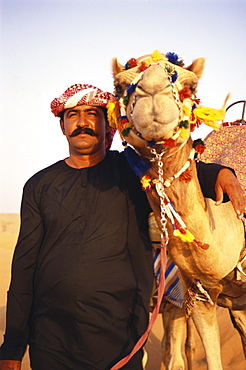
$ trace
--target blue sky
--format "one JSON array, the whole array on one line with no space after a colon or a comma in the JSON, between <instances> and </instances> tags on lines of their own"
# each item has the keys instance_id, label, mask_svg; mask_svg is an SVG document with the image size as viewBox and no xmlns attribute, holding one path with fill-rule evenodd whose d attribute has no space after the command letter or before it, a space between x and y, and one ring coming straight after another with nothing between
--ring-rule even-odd
<instances>
[{"instance_id":1,"label":"blue sky","mask_svg":"<svg viewBox=\"0 0 246 370\"><path fill-rule=\"evenodd\" d=\"M0 0L1 27L0 34L0 74L1 114L0 161L1 176L0 191L0 213L18 213L20 204L23 185L29 177L39 170L67 156L68 149L65 137L60 133L59 122L50 112L50 102L64 92L66 88L75 83L89 83L109 91L113 92L113 82L111 74L111 59L116 56L123 65L130 58L152 53L156 49L164 53L171 51L182 57L187 67L196 58L202 56L206 57L206 68L198 88L198 95L203 105L216 108L220 108L228 92L233 94L228 104L246 99L245 61L246 57L245 41L246 27L246 0L171 0L93 0ZM195 135L203 138L210 130L203 126ZM235 107L228 119L234 120L241 117ZM121 148L117 139L113 148Z\"/></svg>"}]
</instances>

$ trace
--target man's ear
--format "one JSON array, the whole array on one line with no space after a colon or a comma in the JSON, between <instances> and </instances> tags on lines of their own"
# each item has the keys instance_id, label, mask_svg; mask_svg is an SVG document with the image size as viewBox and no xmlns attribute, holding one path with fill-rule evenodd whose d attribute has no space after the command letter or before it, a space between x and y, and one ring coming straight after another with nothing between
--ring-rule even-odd
<instances>
[{"instance_id":1,"label":"man's ear","mask_svg":"<svg viewBox=\"0 0 246 370\"><path fill-rule=\"evenodd\" d=\"M60 119L60 125L63 135L65 135L65 132L64 123L62 119Z\"/></svg>"}]
</instances>

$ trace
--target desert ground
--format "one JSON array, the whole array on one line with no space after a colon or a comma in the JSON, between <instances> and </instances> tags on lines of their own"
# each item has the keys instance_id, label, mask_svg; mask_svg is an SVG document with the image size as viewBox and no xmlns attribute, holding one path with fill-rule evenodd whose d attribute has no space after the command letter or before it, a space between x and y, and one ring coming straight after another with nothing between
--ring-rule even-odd
<instances>
[{"instance_id":1,"label":"desert ground","mask_svg":"<svg viewBox=\"0 0 246 370\"><path fill-rule=\"evenodd\" d=\"M19 214L0 214L0 341L2 342L5 325L6 295L9 286L11 267L11 261L16 241L18 236L19 224ZM221 348L223 367L224 370L246 370L246 362L244 358L241 342L239 335L232 325L227 310L222 308L218 308L217 311L221 337ZM162 320L160 314L150 334L146 347L148 355L148 360L146 370L159 370L161 362L161 341L163 334ZM200 339L198 335L196 335L196 351L194 361L194 369L201 370L206 370L206 360ZM30 370L27 353L23 360L22 370Z\"/></svg>"}]
</instances>

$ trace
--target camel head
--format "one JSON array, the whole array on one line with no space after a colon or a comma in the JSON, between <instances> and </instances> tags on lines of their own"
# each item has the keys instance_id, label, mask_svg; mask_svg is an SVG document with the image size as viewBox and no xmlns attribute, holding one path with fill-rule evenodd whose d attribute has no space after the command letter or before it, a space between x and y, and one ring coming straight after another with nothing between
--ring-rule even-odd
<instances>
[{"instance_id":1,"label":"camel head","mask_svg":"<svg viewBox=\"0 0 246 370\"><path fill-rule=\"evenodd\" d=\"M193 106L198 102L195 96L197 84L202 75L206 58L198 58L188 67L184 68L183 63L176 54L172 53L163 54L157 51L150 55L146 55L137 59L130 59L124 67L114 58L112 62L115 89L115 93L118 100L116 112L114 114L116 126L122 138L135 147L144 145L143 141L148 143L152 142L157 143L173 138L183 141L182 137L179 133L186 130L186 138L193 118L192 113Z\"/></svg>"}]
</instances>

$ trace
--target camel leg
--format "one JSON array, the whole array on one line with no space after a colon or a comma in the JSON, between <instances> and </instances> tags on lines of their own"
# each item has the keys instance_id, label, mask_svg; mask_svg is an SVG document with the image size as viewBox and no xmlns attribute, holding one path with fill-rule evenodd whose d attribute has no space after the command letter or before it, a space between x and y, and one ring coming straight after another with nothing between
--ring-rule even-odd
<instances>
[{"instance_id":1,"label":"camel leg","mask_svg":"<svg viewBox=\"0 0 246 370\"><path fill-rule=\"evenodd\" d=\"M195 340L194 331L195 329L193 321L191 317L187 318L187 334L185 346L185 350L188 366L188 370L192 370L193 368L193 362L195 351Z\"/></svg>"},{"instance_id":2,"label":"camel leg","mask_svg":"<svg viewBox=\"0 0 246 370\"><path fill-rule=\"evenodd\" d=\"M242 344L245 358L246 358L246 310L235 310L229 309L230 316L234 327L236 328L239 333L241 337Z\"/></svg>"},{"instance_id":3,"label":"camel leg","mask_svg":"<svg viewBox=\"0 0 246 370\"><path fill-rule=\"evenodd\" d=\"M187 362L185 353L186 331L186 323L185 308L180 308L168 302L165 305L162 315L163 322L164 328L164 334L162 344L163 355L162 359L161 370L183 370L187 369Z\"/></svg>"},{"instance_id":4,"label":"camel leg","mask_svg":"<svg viewBox=\"0 0 246 370\"><path fill-rule=\"evenodd\" d=\"M212 305L209 303L201 301L196 301L195 307L192 312L192 317L193 321L200 336L205 350L208 368L208 370L222 370L221 356L220 341L218 324L216 312L216 304Z\"/></svg>"},{"instance_id":5,"label":"camel leg","mask_svg":"<svg viewBox=\"0 0 246 370\"><path fill-rule=\"evenodd\" d=\"M142 365L143 369L147 368L146 367L146 365L148 361L148 354L146 350L144 349L146 348L143 348L143 352Z\"/></svg>"},{"instance_id":6,"label":"camel leg","mask_svg":"<svg viewBox=\"0 0 246 370\"><path fill-rule=\"evenodd\" d=\"M245 259L246 251L244 250L240 259L241 269L234 269L227 277L223 279L223 289L221 294L219 294L217 302L219 306L224 307L229 309L230 317L234 327L240 335L242 343L245 359L246 357L246 261Z\"/></svg>"}]
</instances>

